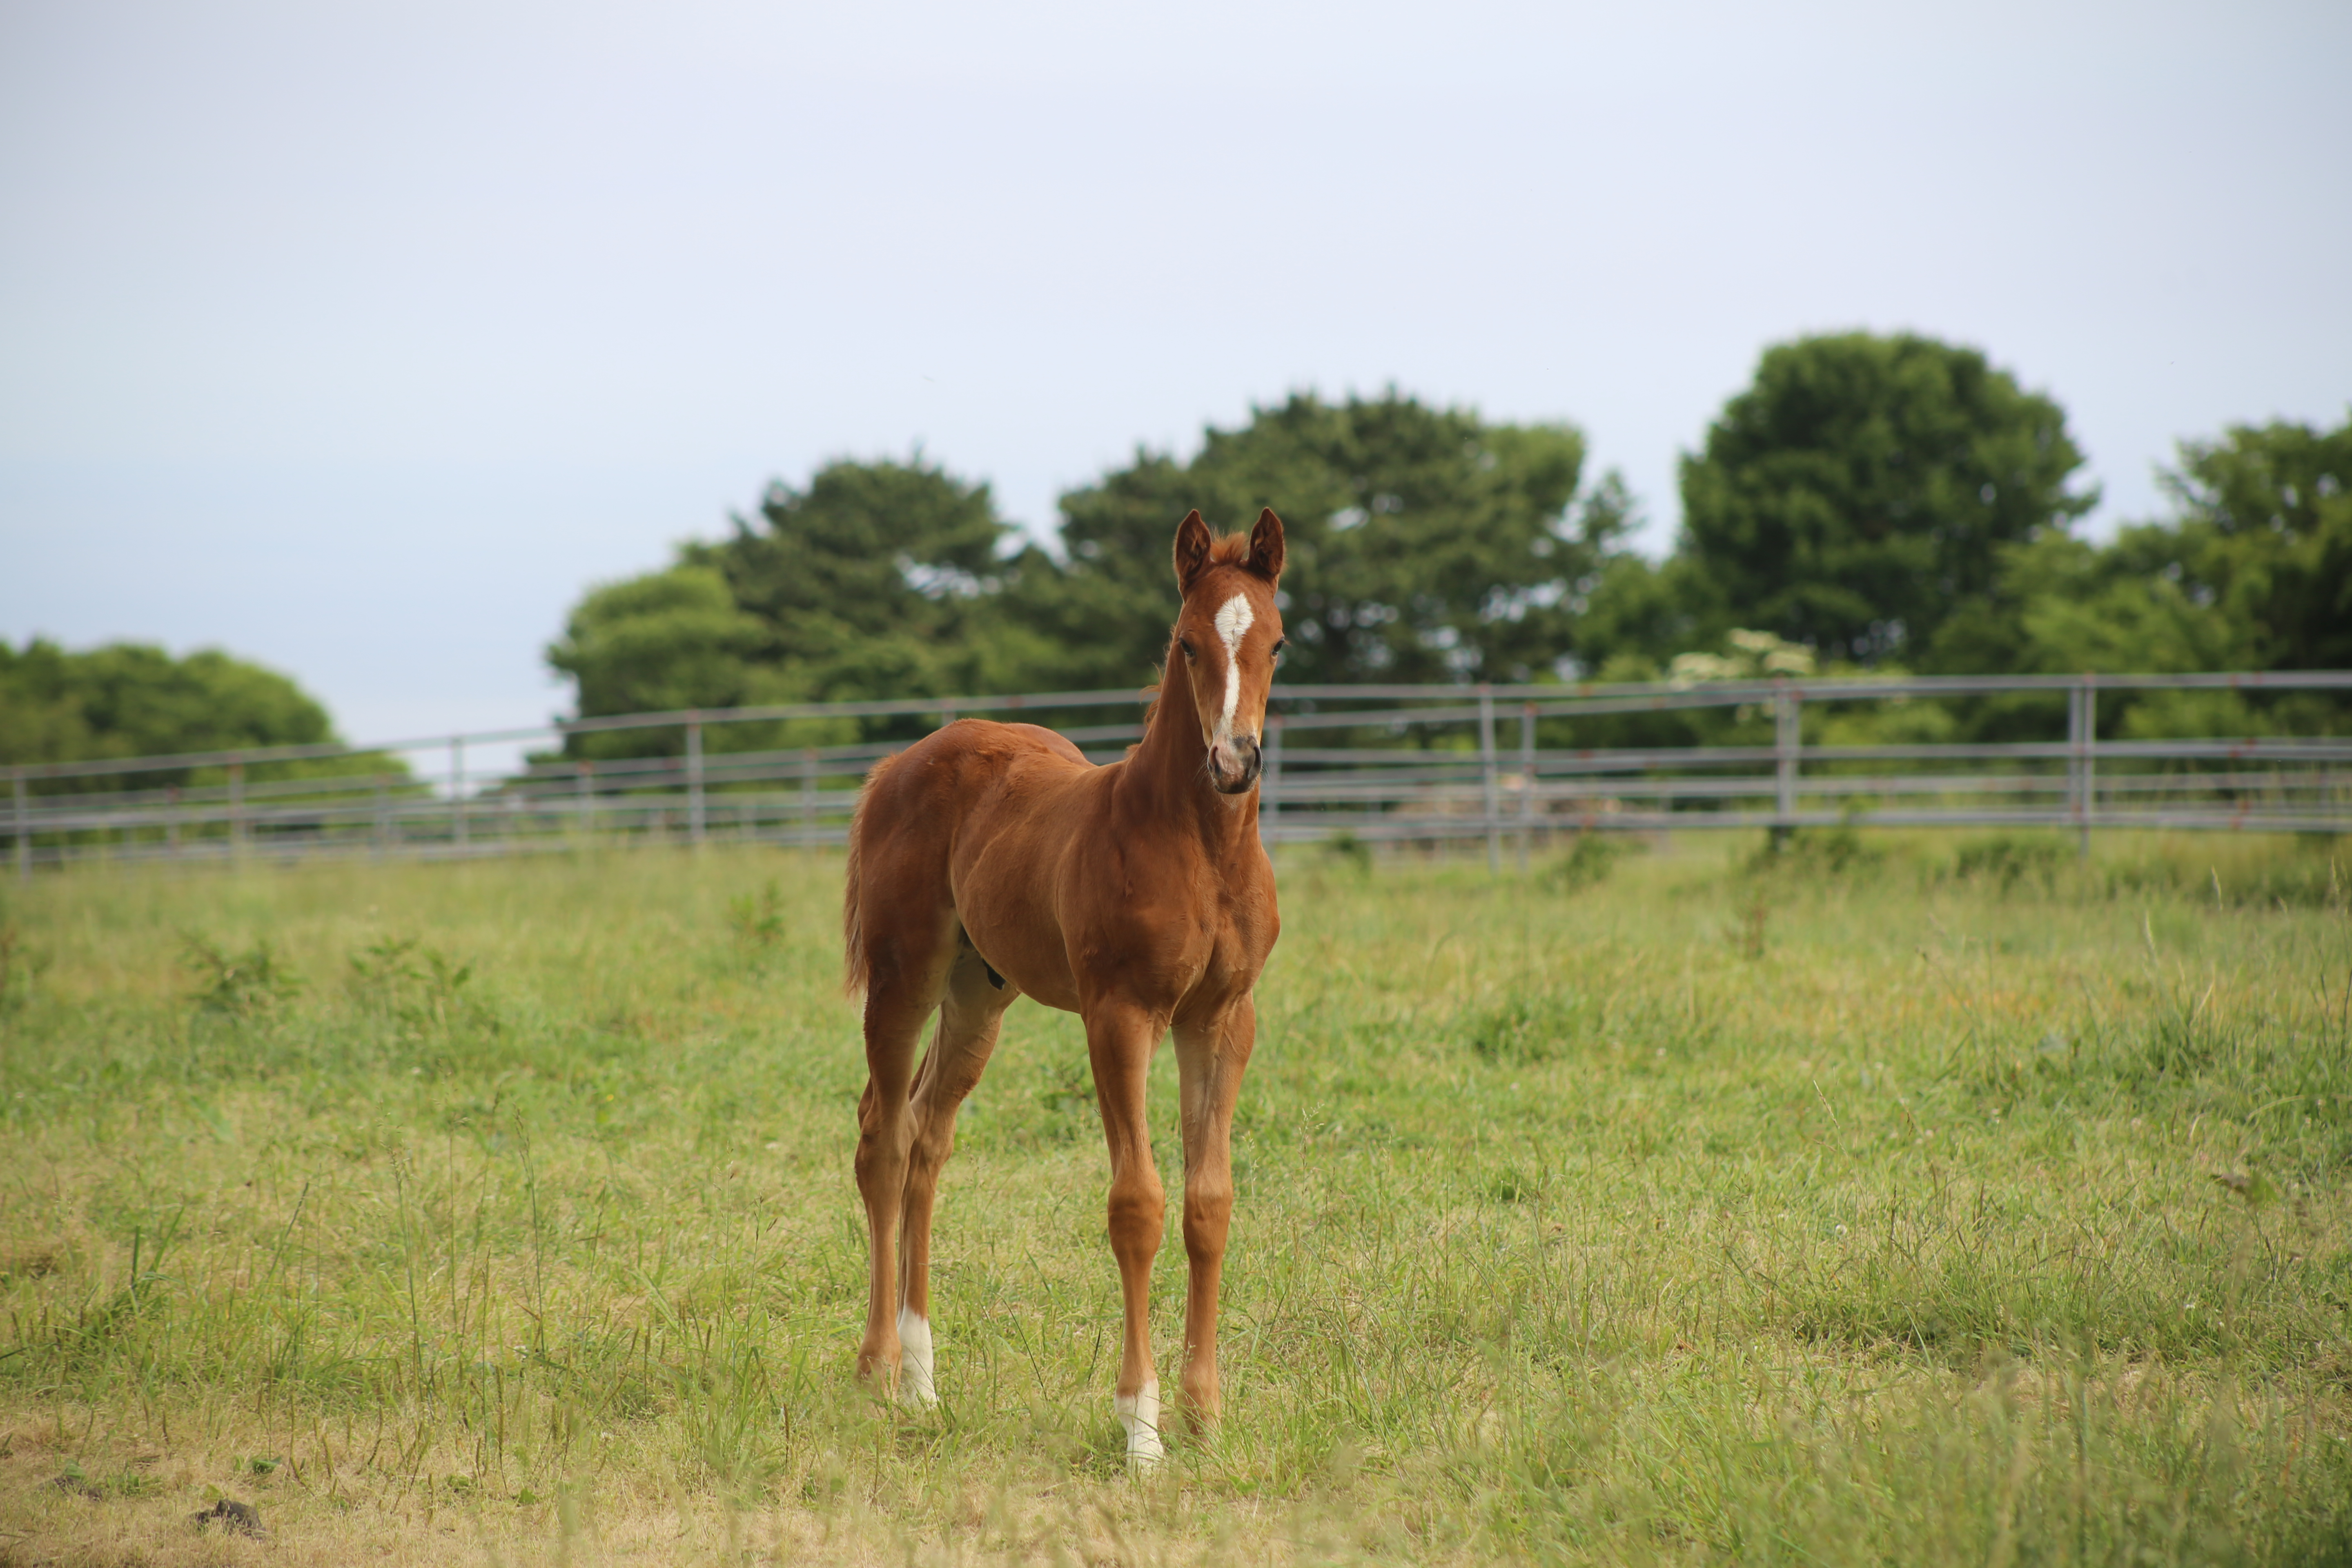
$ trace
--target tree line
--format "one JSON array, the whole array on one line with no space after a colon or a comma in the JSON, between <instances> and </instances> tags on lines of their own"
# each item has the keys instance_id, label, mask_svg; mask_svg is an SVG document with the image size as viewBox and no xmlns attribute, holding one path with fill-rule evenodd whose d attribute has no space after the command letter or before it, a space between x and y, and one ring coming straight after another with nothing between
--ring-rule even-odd
<instances>
[{"instance_id":1,"label":"tree line","mask_svg":"<svg viewBox=\"0 0 2352 1568\"><path fill-rule=\"evenodd\" d=\"M177 658L155 646L124 642L75 652L37 637L17 648L0 639L0 764L107 760L265 747L327 744L340 741L325 707L289 677L215 648ZM220 783L226 770L215 767L35 782L37 794L72 794ZM408 776L404 762L387 754L367 754L255 764L247 774L252 780L334 776L360 773Z\"/></svg>"},{"instance_id":2,"label":"tree line","mask_svg":"<svg viewBox=\"0 0 2352 1568\"><path fill-rule=\"evenodd\" d=\"M1331 402L1300 392L1232 429L1211 428L1189 462L1152 450L1061 497L1058 552L1024 538L998 513L988 486L925 459L828 462L800 487L778 481L723 540L686 543L667 568L592 590L573 609L548 660L576 684L581 716L689 707L1139 686L1153 679L1171 613L1168 541L1187 509L1238 528L1269 504L1286 520L1286 680L1294 683L1633 680L1737 672L1778 648L1782 667L1960 674L2352 668L2352 431L2274 422L2184 443L2163 479L2173 513L2093 544L2076 526L2097 501L2061 407L1972 349L1908 333L1811 336L1770 348L1679 468L1684 521L1671 554L1654 563L1632 549L1638 504L1616 472L1588 476L1584 437L1569 424L1506 424L1397 393ZM2335 722L2333 700L2304 698L2256 707L2231 693L2170 693L2108 703L2102 728L2151 733ZM807 724L729 731L729 745L805 744L850 735ZM574 738L572 754L607 755L675 746L675 737L642 731ZM1949 732L2000 734L2014 702L1948 706Z\"/></svg>"},{"instance_id":3,"label":"tree line","mask_svg":"<svg viewBox=\"0 0 2352 1568\"><path fill-rule=\"evenodd\" d=\"M1974 351L1918 335L1811 336L1770 348L1679 466L1683 523L1670 555L1654 563L1632 549L1640 507L1617 473L1589 474L1584 437L1567 423L1503 423L1395 392L1334 402L1299 392L1231 429L1211 428L1190 460L1150 450L1060 498L1057 549L1026 537L999 513L988 485L924 458L830 461L797 486L779 481L721 539L686 543L665 568L591 590L574 606L547 658L575 683L578 716L785 702L1139 687L1154 680L1172 608L1168 552L1175 521L1195 506L1220 527L1243 527L1271 504L1287 530L1286 681L1300 684L1693 679L1784 668L1969 673L2352 668L2352 430L2274 422L2183 442L2163 479L2170 513L2094 544L2077 528L2097 500L2061 406ZM209 649L181 658L136 644L73 653L40 639L0 650L0 763L322 742L335 737L325 709L285 677ZM2162 692L2102 702L2103 731L2150 734L2342 727L2337 700ZM2047 721L2033 703L1985 700L1887 717L1920 738L1999 736ZM718 729L713 744L739 749L879 737L887 728L831 721ZM1577 743L1674 740L1722 721L1691 716L1584 725ZM571 738L565 755L603 757L675 749L677 734L640 731Z\"/></svg>"}]
</instances>

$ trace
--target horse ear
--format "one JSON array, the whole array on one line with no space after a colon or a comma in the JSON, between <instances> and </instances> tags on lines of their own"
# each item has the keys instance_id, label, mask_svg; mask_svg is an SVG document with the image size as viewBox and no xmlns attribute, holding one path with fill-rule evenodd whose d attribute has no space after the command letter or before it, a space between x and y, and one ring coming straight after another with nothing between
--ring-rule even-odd
<instances>
[{"instance_id":1,"label":"horse ear","mask_svg":"<svg viewBox=\"0 0 2352 1568\"><path fill-rule=\"evenodd\" d=\"M1270 584L1277 583L1285 563L1286 552L1283 525L1272 508L1265 508L1252 531L1248 569L1265 579Z\"/></svg>"},{"instance_id":2,"label":"horse ear","mask_svg":"<svg viewBox=\"0 0 2352 1568\"><path fill-rule=\"evenodd\" d=\"M1209 562L1213 541L1210 530L1196 509L1188 512L1177 530L1174 546L1174 568L1181 593L1189 593L1194 582Z\"/></svg>"}]
</instances>

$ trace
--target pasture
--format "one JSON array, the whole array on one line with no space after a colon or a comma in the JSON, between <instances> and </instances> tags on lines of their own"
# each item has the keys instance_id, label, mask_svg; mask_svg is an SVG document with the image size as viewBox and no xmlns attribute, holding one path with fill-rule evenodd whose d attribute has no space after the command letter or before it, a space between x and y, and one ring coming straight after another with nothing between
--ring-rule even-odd
<instances>
[{"instance_id":1,"label":"pasture","mask_svg":"<svg viewBox=\"0 0 2352 1568\"><path fill-rule=\"evenodd\" d=\"M962 1120L941 1194L934 1283L940 1406L882 1406L850 1377L865 1302L864 1227L848 1167L863 1063L839 981L839 858L767 850L631 851L476 864L39 877L0 900L0 1563L2095 1563L2352 1561L2352 857L2327 844L2189 838L2103 844L2087 868L2057 841L1831 837L1768 855L1754 838L1688 837L1643 852L1559 851L1526 875L1301 847L1278 862L1285 931L1259 990L1260 1038L1236 1121L1237 1205L1224 1291L1225 1425L1130 1479L1110 1402L1119 1307L1102 1212L1106 1164L1077 1021L1024 1005ZM1173 1201L1154 1285L1160 1377L1171 1382L1185 1267ZM1181 1182L1172 1060L1154 1065L1152 1129L1171 1201ZM189 1522L224 1496L258 1508L266 1541Z\"/></svg>"}]
</instances>

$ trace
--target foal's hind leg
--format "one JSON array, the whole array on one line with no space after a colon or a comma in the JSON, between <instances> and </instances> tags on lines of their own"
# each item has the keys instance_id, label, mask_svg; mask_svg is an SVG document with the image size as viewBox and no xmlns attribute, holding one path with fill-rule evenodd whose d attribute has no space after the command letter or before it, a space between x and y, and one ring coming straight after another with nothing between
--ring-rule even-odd
<instances>
[{"instance_id":1,"label":"foal's hind leg","mask_svg":"<svg viewBox=\"0 0 2352 1568\"><path fill-rule=\"evenodd\" d=\"M908 1099L920 1027L940 999L955 953L950 913L871 942L864 1027L869 1078L858 1107L860 1131L854 1168L870 1227L869 1311L856 1365L860 1377L894 1384L902 1355L896 1317L898 1297L897 1231L904 1198L913 1128Z\"/></svg>"},{"instance_id":2,"label":"foal's hind leg","mask_svg":"<svg viewBox=\"0 0 2352 1568\"><path fill-rule=\"evenodd\" d=\"M933 1043L918 1071L913 1090L910 1157L904 1190L899 1251L901 1300L896 1325L902 1343L901 1393L925 1405L935 1401L929 1286L931 1225L940 1174L952 1150L957 1110L981 1078L997 1041L1002 1015L1013 994L987 978L987 967L975 952L965 949L950 973Z\"/></svg>"}]
</instances>

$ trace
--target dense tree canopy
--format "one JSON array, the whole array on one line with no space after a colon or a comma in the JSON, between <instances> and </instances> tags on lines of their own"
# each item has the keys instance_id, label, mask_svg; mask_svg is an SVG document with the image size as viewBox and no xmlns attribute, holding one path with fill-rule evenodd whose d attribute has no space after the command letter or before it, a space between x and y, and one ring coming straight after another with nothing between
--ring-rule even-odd
<instances>
[{"instance_id":1,"label":"dense tree canopy","mask_svg":"<svg viewBox=\"0 0 2352 1568\"><path fill-rule=\"evenodd\" d=\"M1693 565L1688 585L1714 597L1713 618L1753 626L1859 663L1916 655L1954 607L1994 589L2002 547L2072 523L2096 498L2068 488L2083 461L2054 401L2026 391L1978 352L1913 335L1845 334L1803 339L1766 351L1751 387L1733 397L1709 429L1702 453L1684 459L1681 480L1685 516L1680 552Z\"/></svg>"},{"instance_id":2,"label":"dense tree canopy","mask_svg":"<svg viewBox=\"0 0 2352 1568\"><path fill-rule=\"evenodd\" d=\"M683 562L717 570L760 634L746 652L754 663L782 675L795 697L824 700L960 692L988 684L987 639L974 636L974 605L998 587L999 549L1013 530L998 517L987 484L961 481L919 457L907 463L835 461L819 469L804 491L774 483L761 502L758 524L738 517L732 537L717 545L689 545Z\"/></svg>"},{"instance_id":3,"label":"dense tree canopy","mask_svg":"<svg viewBox=\"0 0 2352 1568\"><path fill-rule=\"evenodd\" d=\"M1992 588L1957 608L1938 635L1935 664L1954 671L2011 669L2054 673L2081 671L2337 668L2352 664L2352 421L2333 433L2293 424L2231 428L2221 441L2181 443L2179 466L2163 476L2177 510L2171 520L2126 526L2104 548L2053 531L2004 549Z\"/></svg>"},{"instance_id":4,"label":"dense tree canopy","mask_svg":"<svg viewBox=\"0 0 2352 1568\"><path fill-rule=\"evenodd\" d=\"M1577 509L1584 440L1569 426L1487 424L1472 410L1435 408L1394 393L1333 405L1300 393L1234 430L1211 429L1192 462L1140 451L1131 464L1062 498L1066 568L1024 571L1019 595L1050 616L1063 643L1097 650L1086 671L1108 681L1140 679L1164 652L1171 595L1167 559L1173 521L1196 506L1217 527L1244 529L1268 505L1284 519L1290 558L1286 575L1286 679L1299 683L1526 679L1545 672L1573 646L1574 617L1629 521L1622 484L1605 480Z\"/></svg>"},{"instance_id":5,"label":"dense tree canopy","mask_svg":"<svg viewBox=\"0 0 2352 1568\"><path fill-rule=\"evenodd\" d=\"M1622 546L1633 502L1613 474L1579 497L1584 443L1566 426L1489 424L1469 410L1435 408L1393 393L1335 405L1299 394L1234 430L1212 429L1190 463L1153 452L1064 497L1061 558L1033 542L1006 554L1013 530L997 516L988 489L924 462L833 462L803 490L772 486L755 522L739 519L730 539L685 547L672 568L593 590L575 609L549 661L577 681L583 715L777 701L1140 686L1153 679L1175 606L1170 554L1175 522L1196 507L1221 527L1245 528L1269 504L1285 518L1291 563L1285 579L1291 681L1520 679L1546 674L1574 648L1577 616ZM652 734L576 738L571 749L603 755L675 743Z\"/></svg>"},{"instance_id":6,"label":"dense tree canopy","mask_svg":"<svg viewBox=\"0 0 2352 1568\"><path fill-rule=\"evenodd\" d=\"M2119 544L2128 556L2248 628L2258 668L2352 668L2352 417L2327 433L2296 423L2231 427L2220 442L2182 444L2179 468L2168 478L2181 513L2176 525L2126 531Z\"/></svg>"},{"instance_id":7,"label":"dense tree canopy","mask_svg":"<svg viewBox=\"0 0 2352 1568\"><path fill-rule=\"evenodd\" d=\"M583 714L757 702L1141 686L1154 678L1174 603L1168 552L1175 521L1196 506L1218 527L1242 528L1270 504L1286 522L1285 680L1294 684L1654 678L1766 636L1804 647L1820 665L1990 673L2352 667L2352 428L2233 427L2216 441L2186 443L2168 484L2176 513L2095 545L2072 530L2091 501L2063 410L1975 352L1915 336L1849 333L1770 348L1682 468L1685 524L1673 554L1654 563L1627 549L1638 507L1615 474L1586 483L1583 437L1567 425L1499 423L1395 393L1332 403L1302 392L1231 428L1210 428L1190 460L1151 450L1062 497L1059 551L1024 539L997 515L988 488L918 459L826 464L803 490L778 484L727 540L687 546L670 568L593 591L575 610L550 660L578 681ZM2189 723L2155 699L2116 699L2101 710L2110 727ZM574 742L593 753L673 748L677 737L648 732ZM726 744L803 743L814 735L740 728ZM1991 703L1968 722L1990 734L2007 721Z\"/></svg>"},{"instance_id":8,"label":"dense tree canopy","mask_svg":"<svg viewBox=\"0 0 2352 1568\"><path fill-rule=\"evenodd\" d=\"M964 482L918 458L906 463L835 461L819 469L805 490L772 484L754 521L738 516L729 539L685 545L672 568L593 588L572 612L563 637L547 649L549 663L577 682L581 715L948 694L1017 688L1034 672L1015 660L1021 641L985 623L985 605L1003 585L1000 546L1012 530L997 517L987 486ZM600 758L674 751L677 737L658 730L572 736L566 752ZM844 735L806 725L730 727L714 734L714 743L736 749L838 740Z\"/></svg>"},{"instance_id":9,"label":"dense tree canopy","mask_svg":"<svg viewBox=\"0 0 2352 1568\"><path fill-rule=\"evenodd\" d=\"M17 649L0 640L0 764L103 759L326 742L337 740L325 708L286 676L212 648L177 658L154 646L120 642L77 653L37 637ZM322 772L313 765L274 767L278 773ZM397 762L373 757L366 765L400 771ZM184 777L157 775L141 783L186 782Z\"/></svg>"},{"instance_id":10,"label":"dense tree canopy","mask_svg":"<svg viewBox=\"0 0 2352 1568\"><path fill-rule=\"evenodd\" d=\"M323 742L335 738L325 709L283 675L209 648L178 658L153 646L119 642L76 654L37 637L17 650L0 641L0 763L86 760Z\"/></svg>"},{"instance_id":11,"label":"dense tree canopy","mask_svg":"<svg viewBox=\"0 0 2352 1568\"><path fill-rule=\"evenodd\" d=\"M2219 442L2182 442L2179 466L2163 476L2177 513L2168 520L2126 526L2105 547L2053 530L2003 549L1993 587L1958 606L1939 631L1928 667L1941 671L2048 673L2343 668L2352 664L2352 509L2344 493L2352 474L2352 420L2333 433L2285 424L2229 429ZM2102 700L2107 729L2134 734L2221 732L2263 728L2256 711L2297 712L2315 723L2342 706L2330 698L2308 695L2250 700L2236 693L2117 695Z\"/></svg>"},{"instance_id":12,"label":"dense tree canopy","mask_svg":"<svg viewBox=\"0 0 2352 1568\"><path fill-rule=\"evenodd\" d=\"M682 565L592 589L569 616L563 637L547 650L549 663L576 681L583 713L606 714L741 705L767 699L772 693L757 677L752 657L769 637L768 627L740 606L723 573L707 564Z\"/></svg>"}]
</instances>

